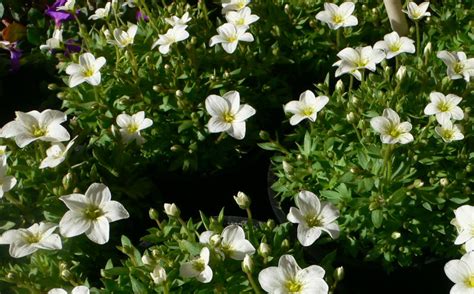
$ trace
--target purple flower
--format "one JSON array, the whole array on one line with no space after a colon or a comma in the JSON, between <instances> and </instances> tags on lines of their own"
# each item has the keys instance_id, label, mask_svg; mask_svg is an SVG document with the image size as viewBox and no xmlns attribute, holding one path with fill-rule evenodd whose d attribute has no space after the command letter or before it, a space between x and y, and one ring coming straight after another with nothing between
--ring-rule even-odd
<instances>
[{"instance_id":1,"label":"purple flower","mask_svg":"<svg viewBox=\"0 0 474 294\"><path fill-rule=\"evenodd\" d=\"M11 66L11 71L18 71L20 66L20 59L22 55L22 51L18 48L17 47L17 42L9 43L11 42L5 41L0 41L0 48L7 50L10 52Z\"/></svg>"},{"instance_id":2,"label":"purple flower","mask_svg":"<svg viewBox=\"0 0 474 294\"><path fill-rule=\"evenodd\" d=\"M136 19L137 21L142 20L146 22L149 21L149 17L141 12L140 10L137 10L136 15Z\"/></svg>"},{"instance_id":3,"label":"purple flower","mask_svg":"<svg viewBox=\"0 0 474 294\"><path fill-rule=\"evenodd\" d=\"M62 6L66 3L67 0L56 0L54 4L51 6L47 6L49 7L45 10L45 14L51 17L55 21L56 27L60 27L62 23L62 22L73 19L73 15L71 13L64 11L57 11L57 7Z\"/></svg>"},{"instance_id":4,"label":"purple flower","mask_svg":"<svg viewBox=\"0 0 474 294\"><path fill-rule=\"evenodd\" d=\"M68 56L72 53L79 52L81 52L81 47L77 41L73 39L69 39L64 42L65 47L65 51L63 55Z\"/></svg>"}]
</instances>

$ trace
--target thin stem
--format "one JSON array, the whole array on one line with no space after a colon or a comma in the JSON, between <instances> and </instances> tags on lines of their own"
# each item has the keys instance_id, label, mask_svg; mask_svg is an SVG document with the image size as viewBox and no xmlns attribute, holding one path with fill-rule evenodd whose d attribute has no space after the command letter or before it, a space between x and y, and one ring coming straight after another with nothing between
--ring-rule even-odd
<instances>
[{"instance_id":1,"label":"thin stem","mask_svg":"<svg viewBox=\"0 0 474 294\"><path fill-rule=\"evenodd\" d=\"M392 174L392 159L391 157L393 148L392 144L386 144L385 149L384 160L384 170L385 178L387 183L389 182Z\"/></svg>"},{"instance_id":2,"label":"thin stem","mask_svg":"<svg viewBox=\"0 0 474 294\"><path fill-rule=\"evenodd\" d=\"M340 50L338 49L340 49L341 39L341 29L337 29L336 32L336 49Z\"/></svg>"},{"instance_id":3,"label":"thin stem","mask_svg":"<svg viewBox=\"0 0 474 294\"><path fill-rule=\"evenodd\" d=\"M169 290L168 281L165 281L163 284L163 290L164 294L168 294L170 293Z\"/></svg>"},{"instance_id":4,"label":"thin stem","mask_svg":"<svg viewBox=\"0 0 474 294\"><path fill-rule=\"evenodd\" d=\"M394 70L395 74L398 70L399 68L399 60L398 56L395 56L395 64L396 62L395 67L395 72Z\"/></svg>"},{"instance_id":5,"label":"thin stem","mask_svg":"<svg viewBox=\"0 0 474 294\"><path fill-rule=\"evenodd\" d=\"M255 244L257 243L255 237L253 225L253 220L250 208L247 208L246 210L248 219L247 223L249 230L249 240L250 240Z\"/></svg>"},{"instance_id":6,"label":"thin stem","mask_svg":"<svg viewBox=\"0 0 474 294\"><path fill-rule=\"evenodd\" d=\"M353 86L353 82L354 78L351 74L350 76L349 87L348 92L350 96Z\"/></svg>"},{"instance_id":7,"label":"thin stem","mask_svg":"<svg viewBox=\"0 0 474 294\"><path fill-rule=\"evenodd\" d=\"M418 21L415 21L416 37L416 47L417 55L421 54L420 53L420 47L421 45L420 40L420 36L419 25Z\"/></svg>"},{"instance_id":8,"label":"thin stem","mask_svg":"<svg viewBox=\"0 0 474 294\"><path fill-rule=\"evenodd\" d=\"M246 273L248 279L255 293L260 294L262 293L259 286L258 286L253 277L251 273Z\"/></svg>"}]
</instances>

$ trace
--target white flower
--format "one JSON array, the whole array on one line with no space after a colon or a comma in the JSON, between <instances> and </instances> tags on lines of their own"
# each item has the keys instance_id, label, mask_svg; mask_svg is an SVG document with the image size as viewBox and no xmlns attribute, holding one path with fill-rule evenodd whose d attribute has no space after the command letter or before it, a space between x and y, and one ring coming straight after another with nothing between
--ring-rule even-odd
<instances>
[{"instance_id":1,"label":"white flower","mask_svg":"<svg viewBox=\"0 0 474 294\"><path fill-rule=\"evenodd\" d=\"M121 114L117 116L116 121L117 124L120 128L119 132L120 132L123 142L127 143L131 142L135 140L139 144L145 143L145 139L141 136L140 131L149 127L153 125L153 121L149 118L145 118L144 110L136 113L131 116L127 114Z\"/></svg>"},{"instance_id":2,"label":"white flower","mask_svg":"<svg viewBox=\"0 0 474 294\"><path fill-rule=\"evenodd\" d=\"M64 144L58 142L52 143L52 146L46 150L47 156L41 163L39 167L41 169L48 167L51 168L55 167L62 163L66 158L67 153L74 143L74 139L67 144L67 146L64 146Z\"/></svg>"},{"instance_id":3,"label":"white flower","mask_svg":"<svg viewBox=\"0 0 474 294\"><path fill-rule=\"evenodd\" d=\"M340 60L333 64L333 66L338 66L335 75L337 77L343 74L350 73L359 80L361 80L361 73L358 69L368 69L373 72L376 70L376 64L380 63L385 57L385 53L381 50L377 49L373 49L370 45L365 47L358 47L354 49L349 47L344 49L340 51L337 55L341 60Z\"/></svg>"},{"instance_id":4,"label":"white flower","mask_svg":"<svg viewBox=\"0 0 474 294\"><path fill-rule=\"evenodd\" d=\"M451 288L450 293L453 294L470 294L474 293L474 252L469 252L464 255L459 259L451 260L445 265L444 269L445 273L450 280L456 284Z\"/></svg>"},{"instance_id":5,"label":"white flower","mask_svg":"<svg viewBox=\"0 0 474 294\"><path fill-rule=\"evenodd\" d=\"M130 26L127 31L123 31L123 30L118 28L114 29L113 34L114 39L113 40L109 40L108 42L117 46L120 48L124 48L129 45L133 44L134 40L134 38L137 32L138 26L134 24L130 25Z\"/></svg>"},{"instance_id":6,"label":"white flower","mask_svg":"<svg viewBox=\"0 0 474 294\"><path fill-rule=\"evenodd\" d=\"M56 250L62 248L61 240L58 234L53 234L53 232L58 226L54 224L41 222L40 224L36 223L26 229L19 229L9 230L3 233L0 237L0 244L10 244L9 252L12 257L17 258L23 257L31 254L40 249L51 250Z\"/></svg>"},{"instance_id":7,"label":"white flower","mask_svg":"<svg viewBox=\"0 0 474 294\"><path fill-rule=\"evenodd\" d=\"M11 176L6 176L7 168L8 168L7 163L7 157L3 154L0 158L0 198L2 198L4 194L4 193L9 191L16 185L17 181L15 177Z\"/></svg>"},{"instance_id":8,"label":"white flower","mask_svg":"<svg viewBox=\"0 0 474 294\"><path fill-rule=\"evenodd\" d=\"M225 14L230 11L239 11L245 8L250 2L250 0L222 0L222 5L223 9L222 10L222 14Z\"/></svg>"},{"instance_id":9,"label":"white flower","mask_svg":"<svg viewBox=\"0 0 474 294\"><path fill-rule=\"evenodd\" d=\"M381 142L387 144L395 144L397 143L406 144L414 140L413 136L409 133L413 126L408 122L404 122L400 123L400 119L397 113L390 108L385 108L382 116L375 117L371 119L370 123L373 129L380 134Z\"/></svg>"},{"instance_id":10,"label":"white flower","mask_svg":"<svg viewBox=\"0 0 474 294\"><path fill-rule=\"evenodd\" d=\"M71 294L89 294L90 292L89 288L85 286L76 286L71 292ZM68 292L61 288L53 288L55 289L51 289L47 294L68 294Z\"/></svg>"},{"instance_id":11,"label":"white flower","mask_svg":"<svg viewBox=\"0 0 474 294\"><path fill-rule=\"evenodd\" d=\"M452 125L454 124L449 120L447 120L440 126L435 127L435 132L441 137L444 142L448 143L450 142L464 139L464 136L461 131L460 125L456 124Z\"/></svg>"},{"instance_id":12,"label":"white flower","mask_svg":"<svg viewBox=\"0 0 474 294\"><path fill-rule=\"evenodd\" d=\"M42 112L32 111L25 113L19 111L15 112L16 116L15 120L6 124L1 130L0 137L9 138L14 137L17 145L22 148L36 140L51 142L58 142L70 140L70 136L66 129L59 124L67 120L66 114L60 111L47 109Z\"/></svg>"},{"instance_id":13,"label":"white flower","mask_svg":"<svg viewBox=\"0 0 474 294\"><path fill-rule=\"evenodd\" d=\"M445 63L447 67L447 73L450 79L459 79L464 78L468 83L471 76L474 76L474 58L467 59L466 53L462 52L449 52L444 50L437 53L437 57L441 59Z\"/></svg>"},{"instance_id":14,"label":"white flower","mask_svg":"<svg viewBox=\"0 0 474 294\"><path fill-rule=\"evenodd\" d=\"M106 59L104 57L100 57L96 59L91 53L83 53L79 58L79 64L73 63L69 65L66 69L66 73L70 75L69 80L69 87L74 87L84 82L86 82L94 86L98 85L101 81L101 77L100 68L106 63Z\"/></svg>"},{"instance_id":15,"label":"white flower","mask_svg":"<svg viewBox=\"0 0 474 294\"><path fill-rule=\"evenodd\" d=\"M152 45L151 49L155 49L154 48L159 45L159 52L163 54L167 54L169 51L172 44L182 41L188 38L189 37L189 33L185 30L185 27L181 26L175 26L177 27L169 28L165 35L160 34L159 36L159 40L158 40Z\"/></svg>"},{"instance_id":16,"label":"white flower","mask_svg":"<svg viewBox=\"0 0 474 294\"><path fill-rule=\"evenodd\" d=\"M125 0L123 4L122 3L122 7L129 6L127 7L131 8L135 7L136 1L137 0Z\"/></svg>"},{"instance_id":17,"label":"white flower","mask_svg":"<svg viewBox=\"0 0 474 294\"><path fill-rule=\"evenodd\" d=\"M342 27L346 27L355 26L358 24L358 19L354 16L352 14L355 8L354 3L350 2L345 2L338 6L336 4L328 3L324 3L324 11L320 11L315 17L316 19L328 24L329 28L336 30Z\"/></svg>"},{"instance_id":18,"label":"white flower","mask_svg":"<svg viewBox=\"0 0 474 294\"><path fill-rule=\"evenodd\" d=\"M208 283L212 280L213 274L212 269L208 266L210 254L209 248L205 247L201 250L199 257L189 262L183 263L180 267L180 276L187 278L195 278L199 281L203 283Z\"/></svg>"},{"instance_id":19,"label":"white flower","mask_svg":"<svg viewBox=\"0 0 474 294\"><path fill-rule=\"evenodd\" d=\"M217 44L221 42L222 47L227 53L232 54L236 49L239 41L250 42L254 41L252 34L245 31L249 28L246 26L238 26L238 27L230 23L226 23L217 28L218 35L211 37L209 46L212 47Z\"/></svg>"},{"instance_id":20,"label":"white flower","mask_svg":"<svg viewBox=\"0 0 474 294\"><path fill-rule=\"evenodd\" d=\"M454 242L455 245L460 245L465 243L465 248L467 252L474 251L474 229L473 231L474 223L474 206L467 205L463 205L454 211L455 217L452 222L455 224L458 231L458 235Z\"/></svg>"},{"instance_id":21,"label":"white flower","mask_svg":"<svg viewBox=\"0 0 474 294\"><path fill-rule=\"evenodd\" d=\"M104 18L106 18L109 14L111 6L111 2L107 2L104 8L100 8L96 9L94 14L89 17L89 19L96 20Z\"/></svg>"},{"instance_id":22,"label":"white flower","mask_svg":"<svg viewBox=\"0 0 474 294\"><path fill-rule=\"evenodd\" d=\"M407 8L407 10L402 10L403 12L407 14L410 19L414 20L418 20L426 16L430 16L431 15L427 10L429 6L429 2L424 2L418 5L414 2L409 2Z\"/></svg>"},{"instance_id":23,"label":"white flower","mask_svg":"<svg viewBox=\"0 0 474 294\"><path fill-rule=\"evenodd\" d=\"M41 45L40 48L40 50L48 50L57 49L61 48L61 43L63 42L62 33L62 29L56 27L51 38L47 40L45 45Z\"/></svg>"},{"instance_id":24,"label":"white flower","mask_svg":"<svg viewBox=\"0 0 474 294\"><path fill-rule=\"evenodd\" d=\"M105 244L109 239L109 223L122 219L128 218L129 214L122 204L116 201L111 201L111 194L109 188L103 184L97 183L92 183L84 195L80 194L73 194L62 196L59 199L64 202L69 209L62 218L59 225L61 235L68 237L73 237L85 233L90 240L98 244Z\"/></svg>"},{"instance_id":25,"label":"white flower","mask_svg":"<svg viewBox=\"0 0 474 294\"><path fill-rule=\"evenodd\" d=\"M226 227L222 232L221 236L220 249L224 254L232 259L237 260L243 260L246 254L251 255L255 253L255 249L249 241L245 239L245 233L243 229L239 226L234 224Z\"/></svg>"},{"instance_id":26,"label":"white flower","mask_svg":"<svg viewBox=\"0 0 474 294\"><path fill-rule=\"evenodd\" d=\"M426 106L424 110L424 114L429 115L436 115L436 118L439 123L443 125L446 120L454 119L455 120L461 120L464 118L464 114L461 108L457 105L461 102L462 98L452 94L445 95L441 93L437 92L430 93L430 103Z\"/></svg>"},{"instance_id":27,"label":"white flower","mask_svg":"<svg viewBox=\"0 0 474 294\"><path fill-rule=\"evenodd\" d=\"M153 272L149 273L152 278L155 284L160 284L167 280L167 275L165 269L159 265L156 265L154 268Z\"/></svg>"},{"instance_id":28,"label":"white flower","mask_svg":"<svg viewBox=\"0 0 474 294\"><path fill-rule=\"evenodd\" d=\"M295 125L302 121L302 120L306 118L313 122L317 119L317 113L328 103L329 99L327 96L320 96L316 97L310 90L307 90L301 94L298 101L294 100L287 103L284 107L284 111L292 113L293 115L290 119L290 124Z\"/></svg>"},{"instance_id":29,"label":"white flower","mask_svg":"<svg viewBox=\"0 0 474 294\"><path fill-rule=\"evenodd\" d=\"M55 9L58 11L62 10L63 11L74 11L75 0L67 0L63 6L59 6Z\"/></svg>"},{"instance_id":30,"label":"white flower","mask_svg":"<svg viewBox=\"0 0 474 294\"><path fill-rule=\"evenodd\" d=\"M5 160L7 155L6 152L7 146L5 145L0 145L0 160Z\"/></svg>"},{"instance_id":31,"label":"white flower","mask_svg":"<svg viewBox=\"0 0 474 294\"><path fill-rule=\"evenodd\" d=\"M401 82L406 75L406 67L402 65L403 66L400 66L395 75L395 76L399 83L400 82Z\"/></svg>"},{"instance_id":32,"label":"white flower","mask_svg":"<svg viewBox=\"0 0 474 294\"><path fill-rule=\"evenodd\" d=\"M164 210L167 215L173 217L179 217L180 215L180 211L178 207L177 207L175 203L169 204L170 203L165 203L164 206Z\"/></svg>"},{"instance_id":33,"label":"white flower","mask_svg":"<svg viewBox=\"0 0 474 294\"><path fill-rule=\"evenodd\" d=\"M298 208L291 207L287 217L290 222L298 224L297 233L297 237L300 243L304 246L311 246L320 236L322 231L327 232L333 239L339 237L339 227L335 221L339 216L339 212L331 203L325 202L321 202L314 193L307 191L301 191L297 196L295 201Z\"/></svg>"},{"instance_id":34,"label":"white flower","mask_svg":"<svg viewBox=\"0 0 474 294\"><path fill-rule=\"evenodd\" d=\"M230 11L226 13L225 17L228 23L230 23L236 26L236 27L243 26L248 26L256 21L260 18L256 15L251 14L251 9L247 7L246 7L239 11Z\"/></svg>"},{"instance_id":35,"label":"white flower","mask_svg":"<svg viewBox=\"0 0 474 294\"><path fill-rule=\"evenodd\" d=\"M184 30L187 26L187 24L191 19L191 17L189 17L189 13L187 12L180 18L176 16L172 16L171 18L165 18L165 21L169 24L174 27L182 27Z\"/></svg>"},{"instance_id":36,"label":"white flower","mask_svg":"<svg viewBox=\"0 0 474 294\"><path fill-rule=\"evenodd\" d=\"M299 266L293 256L289 255L282 255L279 260L278 267L273 266L264 269L259 273L258 280L262 288L268 293L279 293L284 294L288 293L309 294L323 294L328 293L329 288L327 284L323 279L325 272L323 268L316 265L312 265L303 269Z\"/></svg>"},{"instance_id":37,"label":"white flower","mask_svg":"<svg viewBox=\"0 0 474 294\"><path fill-rule=\"evenodd\" d=\"M205 105L207 112L212 116L208 123L208 129L210 133L226 132L234 138L240 140L244 138L246 133L245 120L252 116L256 113L256 110L248 104L240 105L240 94L236 91L229 91L222 96L212 95L208 96L205 101Z\"/></svg>"},{"instance_id":38,"label":"white flower","mask_svg":"<svg viewBox=\"0 0 474 294\"><path fill-rule=\"evenodd\" d=\"M415 48L414 41L406 37L400 37L397 32L392 32L384 36L384 41L379 41L375 43L374 48L375 50L380 49L378 50L383 50L386 54L386 58L389 59L400 54L405 52L408 53L415 53Z\"/></svg>"}]
</instances>

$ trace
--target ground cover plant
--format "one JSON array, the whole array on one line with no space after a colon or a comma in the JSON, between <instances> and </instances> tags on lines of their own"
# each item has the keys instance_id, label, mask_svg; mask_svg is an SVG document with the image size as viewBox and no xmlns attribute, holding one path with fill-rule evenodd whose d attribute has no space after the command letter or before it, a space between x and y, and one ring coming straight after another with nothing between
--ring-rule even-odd
<instances>
[{"instance_id":1,"label":"ground cover plant","mask_svg":"<svg viewBox=\"0 0 474 294\"><path fill-rule=\"evenodd\" d=\"M471 293L474 210L471 205L473 164L471 107L474 58L472 5L453 1L393 4L378 1L354 2L237 0L209 1L101 1L59 0L20 5L1 2L9 18L21 21L26 12L26 24L4 21L3 40L4 73L20 69L35 56L54 67L54 78L47 87L56 96L41 108L15 111L15 118L4 125L0 132L0 191L2 262L0 269L0 292L13 293L336 293L345 273L341 264L371 262L388 271L422 265L433 260L453 259L445 264L446 278L454 283L451 293ZM244 218L237 219L218 211L196 211L193 218L180 212L181 203L166 203L156 181L170 173L185 175L213 175L218 171L238 168L238 163L257 150L270 155L271 204L277 213L276 219L262 219L260 208L251 204L251 199L266 197L235 191L232 195ZM211 202L206 195L188 195Z\"/></svg>"}]
</instances>

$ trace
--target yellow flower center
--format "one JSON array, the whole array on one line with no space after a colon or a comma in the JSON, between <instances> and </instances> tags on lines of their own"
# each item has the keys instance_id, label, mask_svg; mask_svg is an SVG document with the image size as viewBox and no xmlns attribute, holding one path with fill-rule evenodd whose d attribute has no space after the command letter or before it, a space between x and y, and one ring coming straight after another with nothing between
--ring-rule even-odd
<instances>
[{"instance_id":1,"label":"yellow flower center","mask_svg":"<svg viewBox=\"0 0 474 294\"><path fill-rule=\"evenodd\" d=\"M30 244L32 244L40 242L42 238L40 238L42 237L38 234L29 233L27 237L25 239L26 242Z\"/></svg>"},{"instance_id":2,"label":"yellow flower center","mask_svg":"<svg viewBox=\"0 0 474 294\"><path fill-rule=\"evenodd\" d=\"M192 262L192 266L196 271L200 272L204 271L205 267L205 264L203 260L202 259L198 259Z\"/></svg>"},{"instance_id":3,"label":"yellow flower center","mask_svg":"<svg viewBox=\"0 0 474 294\"><path fill-rule=\"evenodd\" d=\"M244 0L242 0L238 2L237 5L239 10L243 9L243 7L244 9L246 5L246 1Z\"/></svg>"},{"instance_id":4,"label":"yellow flower center","mask_svg":"<svg viewBox=\"0 0 474 294\"><path fill-rule=\"evenodd\" d=\"M302 283L297 280L288 280L285 286L289 293L298 293L302 290L303 286Z\"/></svg>"},{"instance_id":5,"label":"yellow flower center","mask_svg":"<svg viewBox=\"0 0 474 294\"><path fill-rule=\"evenodd\" d=\"M402 133L396 126L391 126L388 131L387 134L394 138L398 138Z\"/></svg>"},{"instance_id":6,"label":"yellow flower center","mask_svg":"<svg viewBox=\"0 0 474 294\"><path fill-rule=\"evenodd\" d=\"M401 48L401 44L400 42L396 42L394 43L389 46L389 50L392 52L398 52Z\"/></svg>"},{"instance_id":7,"label":"yellow flower center","mask_svg":"<svg viewBox=\"0 0 474 294\"><path fill-rule=\"evenodd\" d=\"M467 279L466 277L465 283L467 287L474 288L474 275L470 275Z\"/></svg>"},{"instance_id":8,"label":"yellow flower center","mask_svg":"<svg viewBox=\"0 0 474 294\"><path fill-rule=\"evenodd\" d=\"M357 60L356 65L358 67L364 67L368 64L369 60L364 58L360 58L362 59Z\"/></svg>"},{"instance_id":9,"label":"yellow flower center","mask_svg":"<svg viewBox=\"0 0 474 294\"><path fill-rule=\"evenodd\" d=\"M90 68L86 68L83 73L85 77L89 77L93 76L95 72L94 69Z\"/></svg>"},{"instance_id":10,"label":"yellow flower center","mask_svg":"<svg viewBox=\"0 0 474 294\"><path fill-rule=\"evenodd\" d=\"M309 215L305 217L306 222L309 227L317 227L322 225L322 223L318 216L316 215Z\"/></svg>"},{"instance_id":11,"label":"yellow flower center","mask_svg":"<svg viewBox=\"0 0 474 294\"><path fill-rule=\"evenodd\" d=\"M314 109L312 107L306 106L308 107L303 108L301 112L304 116L310 116L314 113Z\"/></svg>"},{"instance_id":12,"label":"yellow flower center","mask_svg":"<svg viewBox=\"0 0 474 294\"><path fill-rule=\"evenodd\" d=\"M139 127L137 124L133 123L131 124L127 127L127 131L130 133L134 133L138 131Z\"/></svg>"},{"instance_id":13,"label":"yellow flower center","mask_svg":"<svg viewBox=\"0 0 474 294\"><path fill-rule=\"evenodd\" d=\"M341 24L344 20L344 19L341 15L337 14L333 15L332 19L333 23L337 24Z\"/></svg>"},{"instance_id":14,"label":"yellow flower center","mask_svg":"<svg viewBox=\"0 0 474 294\"><path fill-rule=\"evenodd\" d=\"M48 131L38 126L33 126L33 132L32 132L34 137L41 137L46 135L47 132Z\"/></svg>"},{"instance_id":15,"label":"yellow flower center","mask_svg":"<svg viewBox=\"0 0 474 294\"><path fill-rule=\"evenodd\" d=\"M244 25L245 23L245 18L241 18L237 20L236 23L238 25Z\"/></svg>"},{"instance_id":16,"label":"yellow flower center","mask_svg":"<svg viewBox=\"0 0 474 294\"><path fill-rule=\"evenodd\" d=\"M451 107L450 106L449 104L443 101L444 102L439 103L438 107L439 111L444 112L445 112L449 111Z\"/></svg>"},{"instance_id":17,"label":"yellow flower center","mask_svg":"<svg viewBox=\"0 0 474 294\"><path fill-rule=\"evenodd\" d=\"M442 137L446 139L447 141L451 141L454 137L455 132L453 131L455 130L447 129L443 129L441 132ZM474 234L474 229L473 231L473 236Z\"/></svg>"},{"instance_id":18,"label":"yellow flower center","mask_svg":"<svg viewBox=\"0 0 474 294\"><path fill-rule=\"evenodd\" d=\"M460 72L461 74L464 68L464 64L460 62L458 62L454 64L453 68L454 72L459 74Z\"/></svg>"},{"instance_id":19,"label":"yellow flower center","mask_svg":"<svg viewBox=\"0 0 474 294\"><path fill-rule=\"evenodd\" d=\"M90 206L86 208L83 212L84 215L86 219L91 220L95 220L99 217L105 214L104 213L99 207L98 207L94 205L90 205Z\"/></svg>"},{"instance_id":20,"label":"yellow flower center","mask_svg":"<svg viewBox=\"0 0 474 294\"><path fill-rule=\"evenodd\" d=\"M231 43L237 41L237 37L234 35L232 36L228 36L227 38L227 42Z\"/></svg>"},{"instance_id":21,"label":"yellow flower center","mask_svg":"<svg viewBox=\"0 0 474 294\"><path fill-rule=\"evenodd\" d=\"M229 112L225 112L223 115L223 120L228 123L232 123L235 119L235 116L231 113Z\"/></svg>"}]
</instances>

